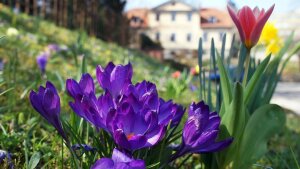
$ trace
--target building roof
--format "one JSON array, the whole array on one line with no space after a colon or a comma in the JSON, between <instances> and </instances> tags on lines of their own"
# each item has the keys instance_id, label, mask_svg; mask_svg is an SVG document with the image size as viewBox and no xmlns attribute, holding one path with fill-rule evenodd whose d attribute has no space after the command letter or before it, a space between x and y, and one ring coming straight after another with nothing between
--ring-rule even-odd
<instances>
[{"instance_id":1,"label":"building roof","mask_svg":"<svg viewBox=\"0 0 300 169\"><path fill-rule=\"evenodd\" d=\"M208 29L213 28L217 29L220 28L227 28L229 29L234 27L234 25L227 11L220 10L215 8L201 8L200 11L201 22L200 23L201 28L203 29L207 28ZM127 11L126 14L127 17L130 21L130 27L135 28L147 28L148 26L148 13L154 9L140 8L138 8ZM173 1L168 1L168 2L161 5L159 6L165 5Z\"/></svg>"},{"instance_id":2,"label":"building roof","mask_svg":"<svg viewBox=\"0 0 300 169\"><path fill-rule=\"evenodd\" d=\"M126 15L127 17L130 21L130 27L135 28L146 28L148 25L148 17L149 9L145 8L135 8L137 9L133 9L126 12Z\"/></svg>"},{"instance_id":3,"label":"building roof","mask_svg":"<svg viewBox=\"0 0 300 169\"><path fill-rule=\"evenodd\" d=\"M223 11L215 8L202 8L200 11L201 22L200 24L201 28L231 28L234 26L232 21L227 11Z\"/></svg>"},{"instance_id":4,"label":"building roof","mask_svg":"<svg viewBox=\"0 0 300 169\"><path fill-rule=\"evenodd\" d=\"M153 11L159 11L165 6L172 4L172 5L178 3L179 3L189 8L189 10L194 11L196 11L196 9L192 6L184 2L176 0L170 0L157 6L151 9Z\"/></svg>"}]
</instances>

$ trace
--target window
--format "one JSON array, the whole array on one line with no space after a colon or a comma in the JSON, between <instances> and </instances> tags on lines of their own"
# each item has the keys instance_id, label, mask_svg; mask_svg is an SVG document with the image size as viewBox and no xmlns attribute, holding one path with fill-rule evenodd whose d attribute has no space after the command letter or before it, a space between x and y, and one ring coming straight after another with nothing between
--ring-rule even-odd
<instances>
[{"instance_id":1,"label":"window","mask_svg":"<svg viewBox=\"0 0 300 169\"><path fill-rule=\"evenodd\" d=\"M219 34L219 38L221 42L225 33L224 32L220 32Z\"/></svg>"},{"instance_id":2,"label":"window","mask_svg":"<svg viewBox=\"0 0 300 169\"><path fill-rule=\"evenodd\" d=\"M156 34L156 41L160 41L160 33L158 31Z\"/></svg>"},{"instance_id":3,"label":"window","mask_svg":"<svg viewBox=\"0 0 300 169\"><path fill-rule=\"evenodd\" d=\"M171 36L170 40L173 42L177 41L176 40L176 36L175 33L172 33Z\"/></svg>"},{"instance_id":4,"label":"window","mask_svg":"<svg viewBox=\"0 0 300 169\"><path fill-rule=\"evenodd\" d=\"M176 19L176 12L172 12L171 14L172 18L172 21L175 21Z\"/></svg>"},{"instance_id":5,"label":"window","mask_svg":"<svg viewBox=\"0 0 300 169\"><path fill-rule=\"evenodd\" d=\"M159 21L160 19L160 13L156 13L156 21Z\"/></svg>"},{"instance_id":6,"label":"window","mask_svg":"<svg viewBox=\"0 0 300 169\"><path fill-rule=\"evenodd\" d=\"M187 36L187 41L190 42L191 42L192 37L191 33L188 33Z\"/></svg>"},{"instance_id":7,"label":"window","mask_svg":"<svg viewBox=\"0 0 300 169\"><path fill-rule=\"evenodd\" d=\"M187 18L189 22L190 21L192 20L192 12L190 12L187 14Z\"/></svg>"},{"instance_id":8,"label":"window","mask_svg":"<svg viewBox=\"0 0 300 169\"><path fill-rule=\"evenodd\" d=\"M208 34L209 33L205 32L203 34L203 41L206 42L207 42L208 38Z\"/></svg>"},{"instance_id":9,"label":"window","mask_svg":"<svg viewBox=\"0 0 300 169\"><path fill-rule=\"evenodd\" d=\"M217 18L213 16L211 16L208 20L209 23L216 23L217 22Z\"/></svg>"}]
</instances>

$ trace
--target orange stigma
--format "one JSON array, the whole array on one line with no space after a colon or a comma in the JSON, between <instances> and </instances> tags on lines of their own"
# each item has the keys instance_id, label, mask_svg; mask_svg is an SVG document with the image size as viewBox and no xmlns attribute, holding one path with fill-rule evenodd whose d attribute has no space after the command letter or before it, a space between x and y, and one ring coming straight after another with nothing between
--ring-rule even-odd
<instances>
[{"instance_id":1,"label":"orange stigma","mask_svg":"<svg viewBox=\"0 0 300 169\"><path fill-rule=\"evenodd\" d=\"M127 139L129 140L133 138L134 137L134 133L128 133L130 134L126 135Z\"/></svg>"}]
</instances>

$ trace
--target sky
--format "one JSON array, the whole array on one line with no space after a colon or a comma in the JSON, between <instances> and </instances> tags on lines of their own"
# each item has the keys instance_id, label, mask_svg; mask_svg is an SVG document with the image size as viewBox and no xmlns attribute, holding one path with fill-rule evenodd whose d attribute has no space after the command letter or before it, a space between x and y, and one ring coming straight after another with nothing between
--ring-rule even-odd
<instances>
[{"instance_id":1,"label":"sky","mask_svg":"<svg viewBox=\"0 0 300 169\"><path fill-rule=\"evenodd\" d=\"M253 7L258 6L259 8L263 8L268 9L271 5L275 3L275 8L274 13L276 14L284 12L292 11L296 9L300 9L300 0L233 0L236 4L238 8L243 7L241 6L247 5L253 8ZM222 9L226 9L227 0L181 0L198 8L201 7L214 7ZM147 8L151 8L161 4L169 0L127 0L126 10L129 10L135 8L142 8L146 7Z\"/></svg>"}]
</instances>

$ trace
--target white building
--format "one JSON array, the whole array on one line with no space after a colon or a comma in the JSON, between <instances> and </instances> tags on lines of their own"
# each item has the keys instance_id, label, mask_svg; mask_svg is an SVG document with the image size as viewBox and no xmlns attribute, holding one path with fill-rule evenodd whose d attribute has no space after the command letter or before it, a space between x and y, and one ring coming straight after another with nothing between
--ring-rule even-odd
<instances>
[{"instance_id":1,"label":"white building","mask_svg":"<svg viewBox=\"0 0 300 169\"><path fill-rule=\"evenodd\" d=\"M209 51L211 41L209 39L214 38L216 47L220 49L221 47L222 36L226 33L227 35L227 44L226 49L229 50L229 48L234 28L230 18L227 12L221 11L216 9L206 8L199 10L187 4L173 0L172 0L151 9L134 9L127 12L127 16L131 21L131 27L148 36L152 40L160 43L164 49L164 59L171 59L183 57L187 58L196 57L199 39L201 36L203 40L204 51ZM207 56L209 56L209 52L206 52Z\"/></svg>"}]
</instances>

